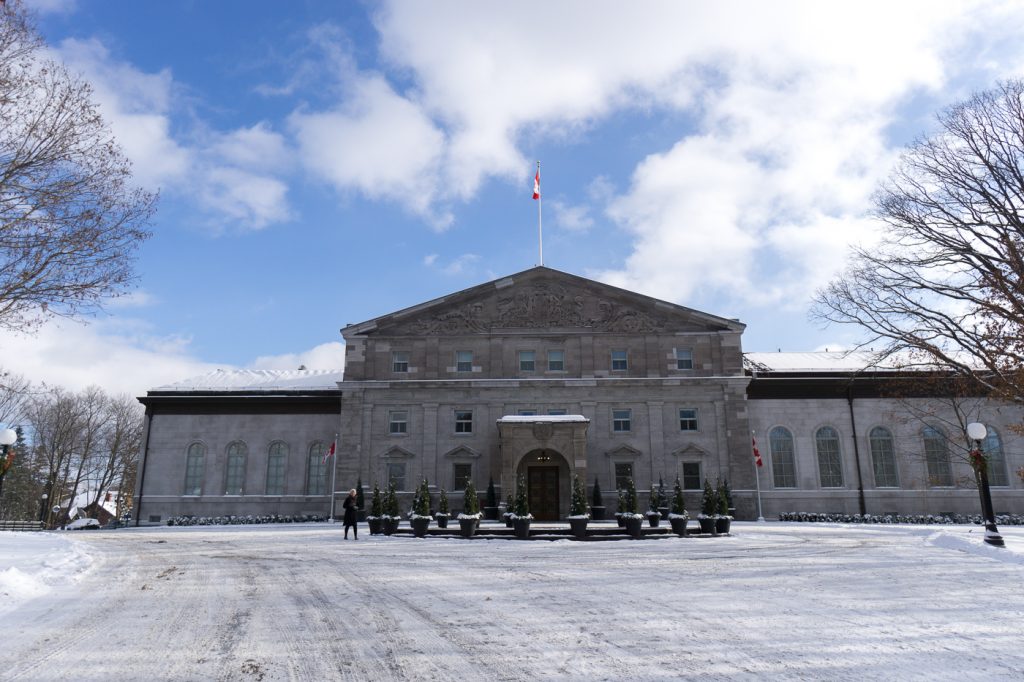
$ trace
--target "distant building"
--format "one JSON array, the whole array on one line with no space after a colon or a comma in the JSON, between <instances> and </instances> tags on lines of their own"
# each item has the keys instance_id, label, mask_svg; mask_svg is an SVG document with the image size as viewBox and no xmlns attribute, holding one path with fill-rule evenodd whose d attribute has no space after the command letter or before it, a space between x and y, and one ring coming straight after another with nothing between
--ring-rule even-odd
<instances>
[{"instance_id":1,"label":"distant building","mask_svg":"<svg viewBox=\"0 0 1024 682\"><path fill-rule=\"evenodd\" d=\"M553 519L567 516L573 474L591 486L598 480L614 509L614 491L632 477L642 492L661 479L670 488L677 475L688 492L688 508L697 510L703 479L729 478L739 518L757 517L751 437L756 437L765 464L759 476L764 515L790 511L901 513L978 512L979 506L954 413L954 405L932 386L925 390L899 381L906 373L884 368L864 369L864 354L741 352L744 324L543 267L538 267L345 328L345 371L219 372L147 392L147 426L137 485L136 518L157 522L176 515L323 514L329 510L332 472L339 490L394 481L407 498L422 479L457 496L470 479L481 492L492 478L503 500L523 476L535 517ZM993 496L997 512L1024 512L1024 482L1015 472L1024 465L1020 440L1010 428L1024 417L1020 409L973 398L957 404L991 428L986 447L992 459ZM337 456L324 463L324 452L338 434Z\"/></svg>"}]
</instances>

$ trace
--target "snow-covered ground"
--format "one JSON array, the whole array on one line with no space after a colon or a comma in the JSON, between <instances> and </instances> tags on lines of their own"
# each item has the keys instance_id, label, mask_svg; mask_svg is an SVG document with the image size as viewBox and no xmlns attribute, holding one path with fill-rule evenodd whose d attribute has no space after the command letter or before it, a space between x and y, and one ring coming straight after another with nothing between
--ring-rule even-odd
<instances>
[{"instance_id":1,"label":"snow-covered ground","mask_svg":"<svg viewBox=\"0 0 1024 682\"><path fill-rule=\"evenodd\" d=\"M734 523L733 537L605 542L418 539L361 535L358 542L342 540L340 526L327 524L139 529L69 533L0 533L0 675L3 679L320 680L344 679L501 680L550 679L595 680L746 679L1024 679L1024 528L1002 528L1008 546L1004 551L983 546L980 528L963 526L862 526Z\"/></svg>"}]
</instances>

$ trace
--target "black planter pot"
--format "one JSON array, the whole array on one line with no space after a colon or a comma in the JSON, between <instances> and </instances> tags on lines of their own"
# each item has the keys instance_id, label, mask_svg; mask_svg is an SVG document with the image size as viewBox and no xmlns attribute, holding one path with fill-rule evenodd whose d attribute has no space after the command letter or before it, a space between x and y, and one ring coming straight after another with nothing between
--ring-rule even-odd
<instances>
[{"instance_id":1,"label":"black planter pot","mask_svg":"<svg viewBox=\"0 0 1024 682\"><path fill-rule=\"evenodd\" d=\"M591 519L597 521L601 521L605 519L606 507L602 506L591 506Z\"/></svg>"},{"instance_id":2,"label":"black planter pot","mask_svg":"<svg viewBox=\"0 0 1024 682\"><path fill-rule=\"evenodd\" d=\"M472 538L475 534L477 529L478 519L459 519L460 531L463 538Z\"/></svg>"},{"instance_id":3,"label":"black planter pot","mask_svg":"<svg viewBox=\"0 0 1024 682\"><path fill-rule=\"evenodd\" d=\"M587 536L587 531L588 519L569 519L569 523L574 536L578 539L585 539Z\"/></svg>"},{"instance_id":4,"label":"black planter pot","mask_svg":"<svg viewBox=\"0 0 1024 682\"><path fill-rule=\"evenodd\" d=\"M515 534L517 539L528 539L530 535L530 519L513 519L513 526Z\"/></svg>"},{"instance_id":5,"label":"black planter pot","mask_svg":"<svg viewBox=\"0 0 1024 682\"><path fill-rule=\"evenodd\" d=\"M627 518L623 520L624 526L629 534L635 539L640 539L643 535L643 518Z\"/></svg>"},{"instance_id":6,"label":"black planter pot","mask_svg":"<svg viewBox=\"0 0 1024 682\"><path fill-rule=\"evenodd\" d=\"M410 521L414 536L420 538L425 537L430 522L430 518L415 518Z\"/></svg>"},{"instance_id":7,"label":"black planter pot","mask_svg":"<svg viewBox=\"0 0 1024 682\"><path fill-rule=\"evenodd\" d=\"M680 537L685 537L687 533L687 526L688 520L680 518L671 518L669 519L673 532Z\"/></svg>"},{"instance_id":8,"label":"black planter pot","mask_svg":"<svg viewBox=\"0 0 1024 682\"><path fill-rule=\"evenodd\" d=\"M487 520L497 520L499 517L499 507L484 507L484 518Z\"/></svg>"},{"instance_id":9,"label":"black planter pot","mask_svg":"<svg viewBox=\"0 0 1024 682\"><path fill-rule=\"evenodd\" d=\"M369 531L371 535L378 535L382 533L382 519L378 518L368 519L367 523L369 527Z\"/></svg>"},{"instance_id":10,"label":"black planter pot","mask_svg":"<svg viewBox=\"0 0 1024 682\"><path fill-rule=\"evenodd\" d=\"M700 530L701 534L711 534L715 533L716 519L712 518L699 518L698 521L700 526Z\"/></svg>"},{"instance_id":11,"label":"black planter pot","mask_svg":"<svg viewBox=\"0 0 1024 682\"><path fill-rule=\"evenodd\" d=\"M618 527L623 528L625 527L625 522L622 515L618 513L616 515L616 519Z\"/></svg>"},{"instance_id":12,"label":"black planter pot","mask_svg":"<svg viewBox=\"0 0 1024 682\"><path fill-rule=\"evenodd\" d=\"M717 534L728 534L730 531L731 519L727 518L718 518L715 523L716 529Z\"/></svg>"},{"instance_id":13,"label":"black planter pot","mask_svg":"<svg viewBox=\"0 0 1024 682\"><path fill-rule=\"evenodd\" d=\"M507 513L503 515L503 519L505 524L507 528L511 528L513 527L513 523L511 518L509 514L507 514Z\"/></svg>"},{"instance_id":14,"label":"black planter pot","mask_svg":"<svg viewBox=\"0 0 1024 682\"><path fill-rule=\"evenodd\" d=\"M660 514L656 515L648 514L647 519L650 527L655 528L659 527L661 518Z\"/></svg>"},{"instance_id":15,"label":"black planter pot","mask_svg":"<svg viewBox=\"0 0 1024 682\"><path fill-rule=\"evenodd\" d=\"M668 520L669 515L670 511L670 507L663 506L658 508L658 512L659 511L663 520Z\"/></svg>"},{"instance_id":16,"label":"black planter pot","mask_svg":"<svg viewBox=\"0 0 1024 682\"><path fill-rule=\"evenodd\" d=\"M437 523L438 528L445 529L447 528L448 520L448 516L435 516L435 520Z\"/></svg>"},{"instance_id":17,"label":"black planter pot","mask_svg":"<svg viewBox=\"0 0 1024 682\"><path fill-rule=\"evenodd\" d=\"M382 519L382 529L384 534L389 536L398 530L400 522L400 519L387 517Z\"/></svg>"}]
</instances>

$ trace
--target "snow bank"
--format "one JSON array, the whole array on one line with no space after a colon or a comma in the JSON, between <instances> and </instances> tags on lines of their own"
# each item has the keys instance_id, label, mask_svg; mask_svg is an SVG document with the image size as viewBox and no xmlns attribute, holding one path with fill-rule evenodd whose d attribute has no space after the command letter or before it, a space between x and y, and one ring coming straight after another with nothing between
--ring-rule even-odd
<instances>
[{"instance_id":1,"label":"snow bank","mask_svg":"<svg viewBox=\"0 0 1024 682\"><path fill-rule=\"evenodd\" d=\"M83 545L64 536L52 533L2 532L0 536L0 616L26 601L46 594L59 585L76 582L93 565L93 559L84 549Z\"/></svg>"}]
</instances>

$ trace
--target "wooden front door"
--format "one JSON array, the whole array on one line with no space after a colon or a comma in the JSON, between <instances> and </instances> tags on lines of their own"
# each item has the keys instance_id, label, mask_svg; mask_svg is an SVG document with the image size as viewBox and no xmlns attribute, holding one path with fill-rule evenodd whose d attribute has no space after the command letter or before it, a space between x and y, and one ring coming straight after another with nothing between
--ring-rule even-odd
<instances>
[{"instance_id":1,"label":"wooden front door","mask_svg":"<svg viewBox=\"0 0 1024 682\"><path fill-rule=\"evenodd\" d=\"M559 520L559 470L557 466L546 466L544 467L529 467L528 472L528 499L531 512L537 521L552 521Z\"/></svg>"}]
</instances>

